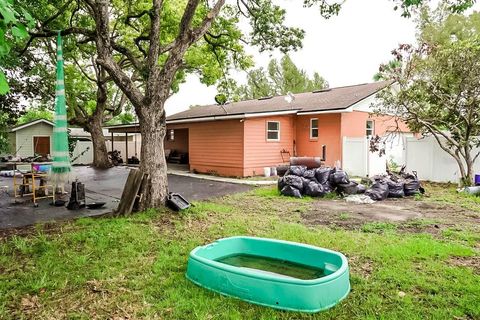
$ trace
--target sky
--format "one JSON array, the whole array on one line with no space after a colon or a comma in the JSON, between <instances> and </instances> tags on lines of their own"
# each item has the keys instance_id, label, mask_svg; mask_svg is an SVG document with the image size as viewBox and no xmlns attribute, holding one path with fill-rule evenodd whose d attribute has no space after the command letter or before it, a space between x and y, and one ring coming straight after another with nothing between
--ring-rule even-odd
<instances>
[{"instance_id":1,"label":"sky","mask_svg":"<svg viewBox=\"0 0 480 320\"><path fill-rule=\"evenodd\" d=\"M311 74L316 71L329 82L330 87L334 87L372 82L373 75L377 72L380 64L391 59L391 51L402 43L414 43L416 31L413 19L402 18L400 11L394 11L394 2L390 0L346 0L338 16L327 19L322 18L316 8L302 8L300 0L280 0L275 2L287 10L286 19L286 25L303 28L306 32L302 50L289 53L294 63ZM192 105L215 104L214 97L217 91L215 86L208 87L200 83L196 76L189 76L186 83L182 84L178 93L173 96L167 101L166 108L167 116L187 109ZM247 47L247 52L252 55L257 67L266 66L272 57L278 58L282 56L277 52L260 54L255 47ZM238 81L244 81L246 73L242 72L233 77Z\"/></svg>"}]
</instances>

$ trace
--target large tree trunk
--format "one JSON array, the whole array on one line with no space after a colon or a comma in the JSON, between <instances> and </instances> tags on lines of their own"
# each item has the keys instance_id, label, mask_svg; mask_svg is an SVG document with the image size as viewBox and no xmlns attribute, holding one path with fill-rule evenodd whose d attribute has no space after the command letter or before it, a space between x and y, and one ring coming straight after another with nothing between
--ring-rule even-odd
<instances>
[{"instance_id":1,"label":"large tree trunk","mask_svg":"<svg viewBox=\"0 0 480 320\"><path fill-rule=\"evenodd\" d=\"M144 173L148 175L148 181L145 187L142 191L144 195L140 204L140 210L164 206L168 192L167 168L164 149L164 139L166 131L166 127L163 103L157 100L150 107L142 109L142 113L139 117L139 124L142 137L140 170Z\"/></svg>"},{"instance_id":2,"label":"large tree trunk","mask_svg":"<svg viewBox=\"0 0 480 320\"><path fill-rule=\"evenodd\" d=\"M96 168L104 169L108 168L112 166L110 161L108 157L108 153L107 151L105 138L103 134L102 125L102 119L98 119L94 117L90 126L90 132L92 140L93 148L93 163L92 165Z\"/></svg>"}]
</instances>

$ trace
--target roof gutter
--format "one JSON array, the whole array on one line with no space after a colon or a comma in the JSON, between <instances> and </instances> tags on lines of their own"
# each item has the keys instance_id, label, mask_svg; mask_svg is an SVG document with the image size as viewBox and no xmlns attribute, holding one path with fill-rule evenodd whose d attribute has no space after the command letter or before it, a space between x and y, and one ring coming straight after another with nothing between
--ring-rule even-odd
<instances>
[{"instance_id":1,"label":"roof gutter","mask_svg":"<svg viewBox=\"0 0 480 320\"><path fill-rule=\"evenodd\" d=\"M292 114L296 114L299 110L285 110L287 111L271 112L267 112L251 113L232 115L224 115L218 116L202 117L186 119L171 120L167 120L165 124L189 123L196 122L202 122L220 120L225 120L240 119L260 117L271 116L283 115Z\"/></svg>"},{"instance_id":2,"label":"roof gutter","mask_svg":"<svg viewBox=\"0 0 480 320\"><path fill-rule=\"evenodd\" d=\"M326 110L320 111L312 111L302 112L298 112L297 115L310 115L323 114L342 113L346 113L353 112L353 108L352 106L345 109Z\"/></svg>"}]
</instances>

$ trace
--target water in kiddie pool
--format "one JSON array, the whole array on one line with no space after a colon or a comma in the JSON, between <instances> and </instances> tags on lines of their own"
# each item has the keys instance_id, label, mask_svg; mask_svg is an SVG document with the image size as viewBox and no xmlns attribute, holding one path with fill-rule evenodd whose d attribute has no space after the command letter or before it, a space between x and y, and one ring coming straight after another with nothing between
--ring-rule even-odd
<instances>
[{"instance_id":1,"label":"water in kiddie pool","mask_svg":"<svg viewBox=\"0 0 480 320\"><path fill-rule=\"evenodd\" d=\"M239 254L223 257L216 260L216 261L237 267L251 269L263 272L266 274L272 274L283 277L300 279L304 280L308 280L320 278L326 275L323 269L287 261L254 255Z\"/></svg>"}]
</instances>

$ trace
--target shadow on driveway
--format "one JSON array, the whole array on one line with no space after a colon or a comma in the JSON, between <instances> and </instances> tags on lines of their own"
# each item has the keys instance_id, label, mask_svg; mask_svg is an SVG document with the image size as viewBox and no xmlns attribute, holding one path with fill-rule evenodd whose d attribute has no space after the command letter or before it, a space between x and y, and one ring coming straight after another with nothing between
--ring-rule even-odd
<instances>
[{"instance_id":1,"label":"shadow on driveway","mask_svg":"<svg viewBox=\"0 0 480 320\"><path fill-rule=\"evenodd\" d=\"M87 203L101 201L107 203L103 209L92 210L84 208L76 211L68 210L64 207L55 207L50 205L50 201L46 199L39 203L39 207L34 208L31 202L27 202L20 204L14 204L13 193L13 178L0 177L0 187L8 186L11 196L0 194L0 229L6 229L26 226L41 222L47 222L72 219L81 217L98 216L110 212L117 207L129 171L128 167L116 167L105 170L99 170L83 166L74 168L71 178L85 183ZM170 175L168 177L170 191L182 194L189 201L202 200L250 190L251 186L220 182L182 176ZM69 185L66 191L70 191Z\"/></svg>"}]
</instances>

